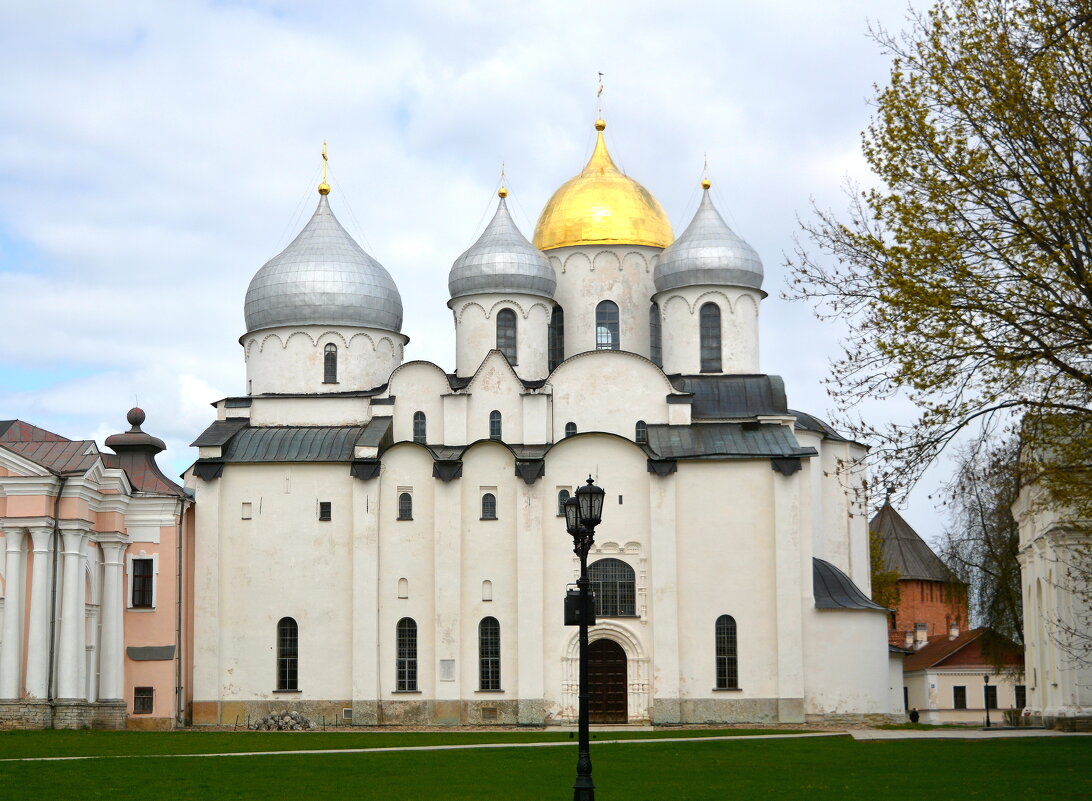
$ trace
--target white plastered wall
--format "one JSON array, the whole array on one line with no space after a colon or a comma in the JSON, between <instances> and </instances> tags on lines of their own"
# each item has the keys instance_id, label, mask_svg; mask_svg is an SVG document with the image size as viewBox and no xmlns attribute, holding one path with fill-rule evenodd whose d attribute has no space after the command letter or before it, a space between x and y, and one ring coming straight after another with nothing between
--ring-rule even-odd
<instances>
[{"instance_id":1,"label":"white plastered wall","mask_svg":"<svg viewBox=\"0 0 1092 801\"><path fill-rule=\"evenodd\" d=\"M760 290L728 286L698 285L669 290L656 294L653 299L660 307L664 372L669 373L697 374L701 372L700 343L700 308L707 303L714 303L721 311L722 373L751 374L759 372L758 306L766 294Z\"/></svg>"},{"instance_id":2,"label":"white plastered wall","mask_svg":"<svg viewBox=\"0 0 1092 801\"><path fill-rule=\"evenodd\" d=\"M473 375L489 352L497 347L496 332L496 316L503 309L510 309L515 313L517 322L517 363L514 367L518 375L527 380L537 380L545 377L548 372L548 328L553 302L543 297L520 294L482 294L463 296L452 299L448 304L454 313L456 329L456 372L461 378Z\"/></svg>"}]
</instances>

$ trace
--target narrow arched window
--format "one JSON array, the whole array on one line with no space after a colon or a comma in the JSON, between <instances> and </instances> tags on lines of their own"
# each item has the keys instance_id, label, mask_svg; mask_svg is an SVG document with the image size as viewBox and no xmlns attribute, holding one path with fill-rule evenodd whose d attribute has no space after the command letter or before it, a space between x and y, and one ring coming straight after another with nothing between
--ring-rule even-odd
<instances>
[{"instance_id":1,"label":"narrow arched window","mask_svg":"<svg viewBox=\"0 0 1092 801\"><path fill-rule=\"evenodd\" d=\"M489 416L489 438L495 440L502 440L502 420L501 413L494 409Z\"/></svg>"},{"instance_id":2,"label":"narrow arched window","mask_svg":"<svg viewBox=\"0 0 1092 801\"><path fill-rule=\"evenodd\" d=\"M563 489L558 492L557 501L557 516L565 516L565 505L571 496L569 490Z\"/></svg>"},{"instance_id":3,"label":"narrow arched window","mask_svg":"<svg viewBox=\"0 0 1092 801\"><path fill-rule=\"evenodd\" d=\"M409 584L407 578L403 577L398 579L397 588L397 599L408 599Z\"/></svg>"},{"instance_id":4,"label":"narrow arched window","mask_svg":"<svg viewBox=\"0 0 1092 801\"><path fill-rule=\"evenodd\" d=\"M728 615L723 615L717 618L715 625L716 681L715 688L720 689L739 689L738 674L736 623L733 617Z\"/></svg>"},{"instance_id":5,"label":"narrow arched window","mask_svg":"<svg viewBox=\"0 0 1092 801\"><path fill-rule=\"evenodd\" d=\"M722 367L721 324L721 311L717 304L710 302L703 305L700 310L700 344L701 372L720 372Z\"/></svg>"},{"instance_id":6,"label":"narrow arched window","mask_svg":"<svg viewBox=\"0 0 1092 801\"><path fill-rule=\"evenodd\" d=\"M610 558L598 560L588 567L588 575L591 587L595 595L596 615L605 617L618 616L632 616L636 614L635 595L635 574L633 568L621 560Z\"/></svg>"},{"instance_id":7,"label":"narrow arched window","mask_svg":"<svg viewBox=\"0 0 1092 801\"><path fill-rule=\"evenodd\" d=\"M635 442L638 444L648 444L648 435L647 424L642 420L638 420L635 426Z\"/></svg>"},{"instance_id":8,"label":"narrow arched window","mask_svg":"<svg viewBox=\"0 0 1092 801\"><path fill-rule=\"evenodd\" d=\"M565 424L564 431L565 437L571 437L576 435L577 431L577 427L575 423L570 421Z\"/></svg>"},{"instance_id":9,"label":"narrow arched window","mask_svg":"<svg viewBox=\"0 0 1092 801\"><path fill-rule=\"evenodd\" d=\"M564 313L561 306L554 306L548 329L548 368L551 372L565 359Z\"/></svg>"},{"instance_id":10,"label":"narrow arched window","mask_svg":"<svg viewBox=\"0 0 1092 801\"><path fill-rule=\"evenodd\" d=\"M517 318L515 312L510 309L503 309L498 312L496 319L496 346L505 356L511 365L517 364Z\"/></svg>"},{"instance_id":11,"label":"narrow arched window","mask_svg":"<svg viewBox=\"0 0 1092 801\"><path fill-rule=\"evenodd\" d=\"M396 631L396 690L404 692L409 692L418 690L417 663L417 627L415 621L410 618L403 618L397 622Z\"/></svg>"},{"instance_id":12,"label":"narrow arched window","mask_svg":"<svg viewBox=\"0 0 1092 801\"><path fill-rule=\"evenodd\" d=\"M650 359L653 363L662 368L663 364L662 355L662 335L660 311L657 303L653 302L650 306L649 311L650 353Z\"/></svg>"},{"instance_id":13,"label":"narrow arched window","mask_svg":"<svg viewBox=\"0 0 1092 801\"><path fill-rule=\"evenodd\" d=\"M407 492L401 492L398 497L398 511L397 520L412 520L413 506L411 493Z\"/></svg>"},{"instance_id":14,"label":"narrow arched window","mask_svg":"<svg viewBox=\"0 0 1092 801\"><path fill-rule=\"evenodd\" d=\"M280 620L277 625L277 690L290 691L298 691L298 627L294 618L286 617Z\"/></svg>"},{"instance_id":15,"label":"narrow arched window","mask_svg":"<svg viewBox=\"0 0 1092 801\"><path fill-rule=\"evenodd\" d=\"M496 496L492 493L486 493L482 495L481 504L481 519L486 520L493 520L497 519L497 509Z\"/></svg>"},{"instance_id":16,"label":"narrow arched window","mask_svg":"<svg viewBox=\"0 0 1092 801\"><path fill-rule=\"evenodd\" d=\"M336 345L332 343L327 343L324 349L324 383L337 383L337 349Z\"/></svg>"},{"instance_id":17,"label":"narrow arched window","mask_svg":"<svg viewBox=\"0 0 1092 801\"><path fill-rule=\"evenodd\" d=\"M484 617L479 624L479 690L496 691L501 689L500 671L500 629L499 623L494 617Z\"/></svg>"},{"instance_id":18,"label":"narrow arched window","mask_svg":"<svg viewBox=\"0 0 1092 801\"><path fill-rule=\"evenodd\" d=\"M415 443L426 444L427 423L425 414L421 411L416 411L413 416L413 440Z\"/></svg>"},{"instance_id":19,"label":"narrow arched window","mask_svg":"<svg viewBox=\"0 0 1092 801\"><path fill-rule=\"evenodd\" d=\"M612 301L606 300L599 303L596 308L596 350L620 350L619 327L619 315L618 306Z\"/></svg>"}]
</instances>

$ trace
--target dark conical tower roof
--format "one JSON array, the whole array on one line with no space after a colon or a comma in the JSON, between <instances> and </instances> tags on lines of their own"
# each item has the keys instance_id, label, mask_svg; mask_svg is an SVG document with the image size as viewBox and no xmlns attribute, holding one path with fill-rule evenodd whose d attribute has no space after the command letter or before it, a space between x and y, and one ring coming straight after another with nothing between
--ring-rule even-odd
<instances>
[{"instance_id":1,"label":"dark conical tower roof","mask_svg":"<svg viewBox=\"0 0 1092 801\"><path fill-rule=\"evenodd\" d=\"M882 556L885 570L897 570L900 579L914 579L949 582L956 577L927 544L889 503L885 504L870 521L869 529L879 535L882 543Z\"/></svg>"}]
</instances>

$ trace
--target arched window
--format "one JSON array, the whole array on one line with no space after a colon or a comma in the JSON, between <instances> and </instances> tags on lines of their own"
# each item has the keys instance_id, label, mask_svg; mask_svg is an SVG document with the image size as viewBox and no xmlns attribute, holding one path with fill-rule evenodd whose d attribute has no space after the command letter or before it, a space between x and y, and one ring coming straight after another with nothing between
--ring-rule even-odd
<instances>
[{"instance_id":1,"label":"arched window","mask_svg":"<svg viewBox=\"0 0 1092 801\"><path fill-rule=\"evenodd\" d=\"M497 507L496 498L493 493L486 493L482 495L481 504L481 519L486 520L493 520L497 519Z\"/></svg>"},{"instance_id":2,"label":"arched window","mask_svg":"<svg viewBox=\"0 0 1092 801\"><path fill-rule=\"evenodd\" d=\"M612 301L606 300L599 303L596 308L596 350L620 350L619 329L619 315L618 306Z\"/></svg>"},{"instance_id":3,"label":"arched window","mask_svg":"<svg viewBox=\"0 0 1092 801\"><path fill-rule=\"evenodd\" d=\"M482 601L489 602L493 601L493 586L491 580L484 580L482 583Z\"/></svg>"},{"instance_id":4,"label":"arched window","mask_svg":"<svg viewBox=\"0 0 1092 801\"><path fill-rule=\"evenodd\" d=\"M720 689L739 689L738 675L736 623L733 617L725 614L717 618L715 625L716 680L715 688Z\"/></svg>"},{"instance_id":5,"label":"arched window","mask_svg":"<svg viewBox=\"0 0 1092 801\"><path fill-rule=\"evenodd\" d=\"M495 440L502 440L502 420L501 413L496 410L490 412L489 419L489 438Z\"/></svg>"},{"instance_id":6,"label":"arched window","mask_svg":"<svg viewBox=\"0 0 1092 801\"><path fill-rule=\"evenodd\" d=\"M700 310L700 344L701 372L720 372L722 364L721 348L721 311L717 304L710 302L704 304Z\"/></svg>"},{"instance_id":7,"label":"arched window","mask_svg":"<svg viewBox=\"0 0 1092 801\"><path fill-rule=\"evenodd\" d=\"M662 368L663 364L662 357L662 335L660 311L657 303L653 302L650 306L649 311L650 353L650 358L653 363Z\"/></svg>"},{"instance_id":8,"label":"arched window","mask_svg":"<svg viewBox=\"0 0 1092 801\"><path fill-rule=\"evenodd\" d=\"M337 383L337 349L336 345L332 343L327 343L324 349L324 383Z\"/></svg>"},{"instance_id":9,"label":"arched window","mask_svg":"<svg viewBox=\"0 0 1092 801\"><path fill-rule=\"evenodd\" d=\"M635 425L635 442L638 444L648 444L648 434L647 425L644 420L639 420Z\"/></svg>"},{"instance_id":10,"label":"arched window","mask_svg":"<svg viewBox=\"0 0 1092 801\"><path fill-rule=\"evenodd\" d=\"M517 318L515 312L510 309L503 309L498 312L496 319L496 346L505 356L512 365L517 364Z\"/></svg>"},{"instance_id":11,"label":"arched window","mask_svg":"<svg viewBox=\"0 0 1092 801\"><path fill-rule=\"evenodd\" d=\"M501 690L500 669L500 628L499 623L494 617L484 617L479 624L479 690Z\"/></svg>"},{"instance_id":12,"label":"arched window","mask_svg":"<svg viewBox=\"0 0 1092 801\"><path fill-rule=\"evenodd\" d=\"M595 594L596 614L603 617L622 616L632 616L636 615L635 596L635 574L633 568L621 560L610 558L597 560L587 568L591 588Z\"/></svg>"},{"instance_id":13,"label":"arched window","mask_svg":"<svg viewBox=\"0 0 1092 801\"><path fill-rule=\"evenodd\" d=\"M567 489L563 489L558 492L557 501L557 515L563 517L565 514L565 504L571 497L570 493Z\"/></svg>"},{"instance_id":14,"label":"arched window","mask_svg":"<svg viewBox=\"0 0 1092 801\"><path fill-rule=\"evenodd\" d=\"M403 618L397 622L396 631L396 690L406 692L418 690L417 673L417 627L415 621L410 618Z\"/></svg>"},{"instance_id":15,"label":"arched window","mask_svg":"<svg viewBox=\"0 0 1092 801\"><path fill-rule=\"evenodd\" d=\"M298 691L298 627L294 618L286 617L280 620L277 625L277 690Z\"/></svg>"},{"instance_id":16,"label":"arched window","mask_svg":"<svg viewBox=\"0 0 1092 801\"><path fill-rule=\"evenodd\" d=\"M576 435L577 431L577 427L575 423L570 421L565 424L564 431L565 437L571 437Z\"/></svg>"},{"instance_id":17,"label":"arched window","mask_svg":"<svg viewBox=\"0 0 1092 801\"><path fill-rule=\"evenodd\" d=\"M398 520L412 520L412 514L413 510L412 497L411 493L407 492L401 492L398 498Z\"/></svg>"},{"instance_id":18,"label":"arched window","mask_svg":"<svg viewBox=\"0 0 1092 801\"><path fill-rule=\"evenodd\" d=\"M565 359L564 313L561 306L554 306L548 328L548 368L551 372Z\"/></svg>"},{"instance_id":19,"label":"arched window","mask_svg":"<svg viewBox=\"0 0 1092 801\"><path fill-rule=\"evenodd\" d=\"M413 416L413 442L425 445L426 441L427 423L425 414L421 411L416 411Z\"/></svg>"},{"instance_id":20,"label":"arched window","mask_svg":"<svg viewBox=\"0 0 1092 801\"><path fill-rule=\"evenodd\" d=\"M397 588L397 599L408 599L409 584L407 578L403 577L398 579Z\"/></svg>"}]
</instances>

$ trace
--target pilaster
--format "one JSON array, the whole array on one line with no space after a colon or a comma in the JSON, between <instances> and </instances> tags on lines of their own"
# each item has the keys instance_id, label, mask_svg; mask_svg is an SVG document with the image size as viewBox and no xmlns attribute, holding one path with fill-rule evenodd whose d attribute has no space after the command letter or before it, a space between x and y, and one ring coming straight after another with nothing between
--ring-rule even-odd
<instances>
[{"instance_id":1,"label":"pilaster","mask_svg":"<svg viewBox=\"0 0 1092 801\"><path fill-rule=\"evenodd\" d=\"M45 699L49 698L49 643L51 612L51 574L54 530L52 526L37 526L30 529L33 555L31 567L31 591L28 624L26 670L26 693L28 698Z\"/></svg>"},{"instance_id":2,"label":"pilaster","mask_svg":"<svg viewBox=\"0 0 1092 801\"><path fill-rule=\"evenodd\" d=\"M676 472L662 477L650 472L647 477L649 482L651 579L650 594L651 608L649 616L653 622L652 681L652 705L651 716L653 724L671 724L681 722L678 590L678 568L676 502Z\"/></svg>"},{"instance_id":3,"label":"pilaster","mask_svg":"<svg viewBox=\"0 0 1092 801\"><path fill-rule=\"evenodd\" d=\"M517 625L514 633L516 638L516 693L519 700L517 715L520 725L541 725L544 721L543 699L544 695L544 593L543 588L544 542L541 488L546 484L541 480L531 485L517 480L516 529L517 568L516 595ZM556 593L556 603L560 604L563 596L560 586Z\"/></svg>"},{"instance_id":4,"label":"pilaster","mask_svg":"<svg viewBox=\"0 0 1092 801\"><path fill-rule=\"evenodd\" d=\"M104 571L101 602L101 625L99 659L100 666L99 697L105 700L119 700L124 698L124 627L124 559L127 543L119 541L100 541L99 546L102 553Z\"/></svg>"},{"instance_id":5,"label":"pilaster","mask_svg":"<svg viewBox=\"0 0 1092 801\"><path fill-rule=\"evenodd\" d=\"M21 697L22 683L25 580L25 565L24 542L27 533L21 528L5 528L5 593L3 641L0 645L0 699L17 700Z\"/></svg>"},{"instance_id":6,"label":"pilaster","mask_svg":"<svg viewBox=\"0 0 1092 801\"><path fill-rule=\"evenodd\" d=\"M63 563L62 594L59 637L57 649L57 698L69 700L78 699L84 695L80 686L81 664L84 660L83 639L85 608L82 576L83 566L83 548L88 534L87 530L71 528L62 531Z\"/></svg>"},{"instance_id":7,"label":"pilaster","mask_svg":"<svg viewBox=\"0 0 1092 801\"><path fill-rule=\"evenodd\" d=\"M771 470L774 502L775 552L775 595L777 630L778 702L778 722L804 722L803 631L803 607L806 584L803 577L800 497L801 493L801 472L787 477Z\"/></svg>"},{"instance_id":8,"label":"pilaster","mask_svg":"<svg viewBox=\"0 0 1092 801\"><path fill-rule=\"evenodd\" d=\"M353 502L352 569L352 668L351 672L353 719L353 725L376 725L378 704L378 617L380 605L379 590L380 553L379 548L379 504L382 476L381 471L379 477L368 481L354 480L352 490Z\"/></svg>"},{"instance_id":9,"label":"pilaster","mask_svg":"<svg viewBox=\"0 0 1092 801\"><path fill-rule=\"evenodd\" d=\"M462 529L460 493L461 481L433 480L434 556L434 650L432 665L427 665L428 654L417 654L424 685L430 675L434 680L436 705L435 723L461 723L460 690L460 671L461 577L462 568L461 547ZM441 672L441 662L449 659L454 667L453 681Z\"/></svg>"}]
</instances>

